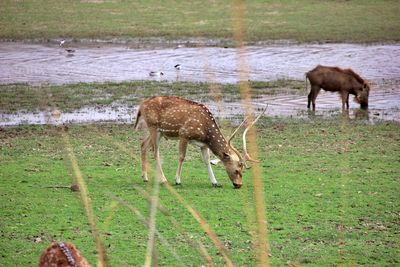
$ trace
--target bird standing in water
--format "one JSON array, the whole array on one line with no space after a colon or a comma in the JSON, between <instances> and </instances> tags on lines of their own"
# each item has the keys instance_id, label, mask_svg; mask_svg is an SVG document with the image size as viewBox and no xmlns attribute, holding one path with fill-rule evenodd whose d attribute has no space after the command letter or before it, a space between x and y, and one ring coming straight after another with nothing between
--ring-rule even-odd
<instances>
[{"instance_id":1,"label":"bird standing in water","mask_svg":"<svg viewBox=\"0 0 400 267\"><path fill-rule=\"evenodd\" d=\"M149 74L151 76L161 76L165 74L162 72L151 71Z\"/></svg>"}]
</instances>

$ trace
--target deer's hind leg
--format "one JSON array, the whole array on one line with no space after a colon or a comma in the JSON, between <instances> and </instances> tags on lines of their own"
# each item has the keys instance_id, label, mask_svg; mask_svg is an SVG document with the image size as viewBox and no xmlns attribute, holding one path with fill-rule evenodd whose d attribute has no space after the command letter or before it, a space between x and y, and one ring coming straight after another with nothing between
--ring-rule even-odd
<instances>
[{"instance_id":1,"label":"deer's hind leg","mask_svg":"<svg viewBox=\"0 0 400 267\"><path fill-rule=\"evenodd\" d=\"M312 85L311 88L311 90L308 96L308 103L307 108L310 108L310 104L312 104L312 110L315 111L316 104L315 106L316 99L321 89L320 86L316 85Z\"/></svg>"},{"instance_id":2,"label":"deer's hind leg","mask_svg":"<svg viewBox=\"0 0 400 267\"><path fill-rule=\"evenodd\" d=\"M185 159L186 155L187 148L188 142L186 139L180 139L179 144L179 159L178 166L175 179L176 185L181 185L181 175L183 163Z\"/></svg>"},{"instance_id":3,"label":"deer's hind leg","mask_svg":"<svg viewBox=\"0 0 400 267\"><path fill-rule=\"evenodd\" d=\"M310 109L312 98L312 90L311 90L308 95L308 101L307 108Z\"/></svg>"},{"instance_id":4,"label":"deer's hind leg","mask_svg":"<svg viewBox=\"0 0 400 267\"><path fill-rule=\"evenodd\" d=\"M161 133L155 130L153 131L151 131L150 137L152 141L151 141L154 145L154 157L156 161L156 174L158 177L161 183L163 183L167 182L167 181L163 172L162 167L159 151L159 146L161 137Z\"/></svg>"},{"instance_id":5,"label":"deer's hind leg","mask_svg":"<svg viewBox=\"0 0 400 267\"><path fill-rule=\"evenodd\" d=\"M142 177L145 183L146 182L148 181L147 166L147 152L150 147L150 146L154 146L151 144L151 136L149 135L142 141L141 146L141 159Z\"/></svg>"}]
</instances>

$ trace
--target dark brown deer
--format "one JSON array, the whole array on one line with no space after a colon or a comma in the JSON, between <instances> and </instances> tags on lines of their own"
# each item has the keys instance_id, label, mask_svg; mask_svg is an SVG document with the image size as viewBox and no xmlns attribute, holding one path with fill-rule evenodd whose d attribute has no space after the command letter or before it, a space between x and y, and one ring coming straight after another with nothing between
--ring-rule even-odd
<instances>
[{"instance_id":1,"label":"dark brown deer","mask_svg":"<svg viewBox=\"0 0 400 267\"><path fill-rule=\"evenodd\" d=\"M349 109L349 94L355 95L355 101L359 103L362 109L366 109L368 106L368 99L370 90L370 86L367 82L351 69L342 69L338 67L331 67L319 65L312 70L306 73L306 77L310 82L311 86L311 90L308 96L308 103L307 107L309 108L312 101L312 109L315 110L315 102L318 94L321 88L327 91L338 92L341 94L342 102L342 109Z\"/></svg>"},{"instance_id":2,"label":"dark brown deer","mask_svg":"<svg viewBox=\"0 0 400 267\"><path fill-rule=\"evenodd\" d=\"M156 160L157 172L160 176L160 182L166 182L165 176L162 170L159 152L159 146L160 138L175 139L179 139L179 161L175 179L177 185L181 185L181 175L182 167L186 154L187 147L189 143L196 145L200 147L203 159L207 166L209 177L213 186L218 187L220 186L217 181L212 170L210 162L209 149L213 152L224 165L227 173L235 188L240 188L242 185L242 175L246 160L256 162L248 154L244 145L244 156L241 155L237 149L232 146L231 142L240 127L244 124L246 120L244 120L227 141L222 134L213 116L206 106L192 101L172 96L156 96L146 100L140 105L135 124L136 130L143 121L150 134L144 139L141 145L141 153L142 175L144 182L148 181L146 155L149 148L153 148L154 156ZM246 133L249 128L259 119L262 114L260 114L253 122L249 123L243 135L243 139L245 144Z\"/></svg>"}]
</instances>

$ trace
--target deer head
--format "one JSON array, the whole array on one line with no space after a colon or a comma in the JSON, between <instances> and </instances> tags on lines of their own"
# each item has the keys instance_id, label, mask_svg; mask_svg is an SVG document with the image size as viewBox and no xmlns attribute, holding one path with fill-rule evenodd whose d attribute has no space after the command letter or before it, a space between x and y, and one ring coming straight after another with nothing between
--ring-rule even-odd
<instances>
[{"instance_id":1,"label":"deer head","mask_svg":"<svg viewBox=\"0 0 400 267\"><path fill-rule=\"evenodd\" d=\"M242 157L241 153L231 144L238 131L248 120L248 118L244 119L231 135L228 141L228 146L231 152L232 153L225 153L223 158L220 160L213 160L212 163L216 164L221 161L224 165L227 173L235 188L239 189L242 185L242 181L243 171L245 167L247 168L246 161L255 162L259 162L258 160L254 160L249 154L247 150L247 142L246 138L248 131L258 120L265 112L266 108L257 116L257 118L250 123L249 123L243 132L243 150L244 152Z\"/></svg>"}]
</instances>

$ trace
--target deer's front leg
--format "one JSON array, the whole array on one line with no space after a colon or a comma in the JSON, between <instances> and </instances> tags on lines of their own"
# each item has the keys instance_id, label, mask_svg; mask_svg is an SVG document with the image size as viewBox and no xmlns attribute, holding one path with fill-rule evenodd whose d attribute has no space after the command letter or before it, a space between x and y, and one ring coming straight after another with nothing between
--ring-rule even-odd
<instances>
[{"instance_id":1,"label":"deer's front leg","mask_svg":"<svg viewBox=\"0 0 400 267\"><path fill-rule=\"evenodd\" d=\"M344 90L341 91L342 103L342 110L349 109L349 92Z\"/></svg>"},{"instance_id":2,"label":"deer's front leg","mask_svg":"<svg viewBox=\"0 0 400 267\"><path fill-rule=\"evenodd\" d=\"M188 141L185 139L180 139L179 144L179 159L178 166L175 179L176 183L176 185L181 185L181 174L183 163L185 159L187 149Z\"/></svg>"},{"instance_id":3,"label":"deer's front leg","mask_svg":"<svg viewBox=\"0 0 400 267\"><path fill-rule=\"evenodd\" d=\"M209 148L205 147L202 147L201 149L203 160L207 167L208 171L209 178L211 182L214 187L221 187L219 183L217 181L214 175L213 171L211 167L210 161Z\"/></svg>"}]
</instances>

